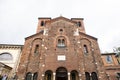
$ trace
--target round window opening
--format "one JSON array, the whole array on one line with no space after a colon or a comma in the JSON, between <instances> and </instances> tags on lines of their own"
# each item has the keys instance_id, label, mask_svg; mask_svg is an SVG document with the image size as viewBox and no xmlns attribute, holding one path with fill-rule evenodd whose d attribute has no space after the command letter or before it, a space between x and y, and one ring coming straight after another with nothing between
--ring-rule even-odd
<instances>
[{"instance_id":1,"label":"round window opening","mask_svg":"<svg viewBox=\"0 0 120 80\"><path fill-rule=\"evenodd\" d=\"M63 32L63 29L58 30L61 32Z\"/></svg>"}]
</instances>

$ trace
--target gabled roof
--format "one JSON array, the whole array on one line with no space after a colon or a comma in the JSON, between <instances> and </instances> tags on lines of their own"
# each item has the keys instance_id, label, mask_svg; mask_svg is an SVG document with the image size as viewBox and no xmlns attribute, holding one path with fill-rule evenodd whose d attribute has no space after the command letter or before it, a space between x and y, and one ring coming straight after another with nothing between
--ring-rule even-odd
<instances>
[{"instance_id":1,"label":"gabled roof","mask_svg":"<svg viewBox=\"0 0 120 80\"><path fill-rule=\"evenodd\" d=\"M29 38L31 38L37 35L41 35L41 33L37 33L32 35L31 35L25 38L25 40Z\"/></svg>"},{"instance_id":2,"label":"gabled roof","mask_svg":"<svg viewBox=\"0 0 120 80\"><path fill-rule=\"evenodd\" d=\"M51 19L50 21L46 21L47 23L51 23L59 20L64 20L74 24L78 23L77 22L72 20L73 19L78 19L83 20L83 18L73 18L69 19L62 16L57 17L52 19L51 18L47 17L48 18L43 17L38 19ZM84 33L80 32L79 33L81 34L96 40L98 39L94 37ZM37 35L41 35L41 33L37 33L35 34L34 34L25 38L25 40L29 38L33 37Z\"/></svg>"},{"instance_id":3,"label":"gabled roof","mask_svg":"<svg viewBox=\"0 0 120 80\"><path fill-rule=\"evenodd\" d=\"M46 21L51 23L58 20L65 20L72 23L76 23L76 22L69 19L62 16L54 18L49 21Z\"/></svg>"},{"instance_id":4,"label":"gabled roof","mask_svg":"<svg viewBox=\"0 0 120 80\"><path fill-rule=\"evenodd\" d=\"M84 35L93 39L97 40L97 38L87 34L80 32L79 31L80 35Z\"/></svg>"}]
</instances>

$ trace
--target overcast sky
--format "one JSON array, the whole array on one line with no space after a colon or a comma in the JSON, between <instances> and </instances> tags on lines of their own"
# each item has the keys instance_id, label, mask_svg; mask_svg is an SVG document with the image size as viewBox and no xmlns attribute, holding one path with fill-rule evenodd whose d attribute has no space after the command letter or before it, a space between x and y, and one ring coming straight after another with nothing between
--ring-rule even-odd
<instances>
[{"instance_id":1,"label":"overcast sky","mask_svg":"<svg viewBox=\"0 0 120 80\"><path fill-rule=\"evenodd\" d=\"M58 17L61 15L64 17L69 18L84 18L84 23L86 31L86 33L99 39L98 40L98 41L101 52L112 52L114 47L116 47L120 46L120 0L0 0L0 44L24 44L24 38L31 35L36 33L37 24L38 20L38 17L49 17L53 18Z\"/></svg>"}]
</instances>

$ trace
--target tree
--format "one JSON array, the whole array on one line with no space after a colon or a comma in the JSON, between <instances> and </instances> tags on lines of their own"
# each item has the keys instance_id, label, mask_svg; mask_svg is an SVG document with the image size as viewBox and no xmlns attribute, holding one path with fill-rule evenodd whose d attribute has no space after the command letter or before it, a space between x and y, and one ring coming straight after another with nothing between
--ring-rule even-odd
<instances>
[{"instance_id":1,"label":"tree","mask_svg":"<svg viewBox=\"0 0 120 80\"><path fill-rule=\"evenodd\" d=\"M112 50L116 53L116 58L117 58L119 65L120 63L120 47L116 47Z\"/></svg>"},{"instance_id":2,"label":"tree","mask_svg":"<svg viewBox=\"0 0 120 80\"><path fill-rule=\"evenodd\" d=\"M120 56L120 47L116 47L112 50L116 53L116 55Z\"/></svg>"}]
</instances>

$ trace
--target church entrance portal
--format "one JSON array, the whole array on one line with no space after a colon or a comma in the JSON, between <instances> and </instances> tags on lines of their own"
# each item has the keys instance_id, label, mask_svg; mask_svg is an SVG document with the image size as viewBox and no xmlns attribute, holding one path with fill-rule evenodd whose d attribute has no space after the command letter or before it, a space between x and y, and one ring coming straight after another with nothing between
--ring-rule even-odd
<instances>
[{"instance_id":1,"label":"church entrance portal","mask_svg":"<svg viewBox=\"0 0 120 80\"><path fill-rule=\"evenodd\" d=\"M56 80L68 80L67 69L63 67L59 67L56 71Z\"/></svg>"}]
</instances>

